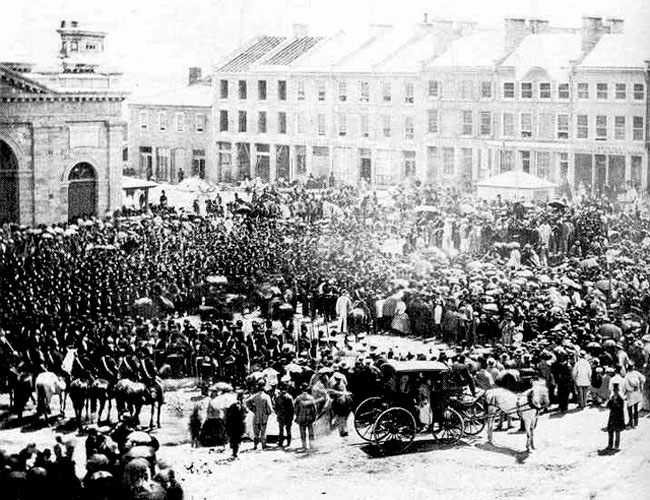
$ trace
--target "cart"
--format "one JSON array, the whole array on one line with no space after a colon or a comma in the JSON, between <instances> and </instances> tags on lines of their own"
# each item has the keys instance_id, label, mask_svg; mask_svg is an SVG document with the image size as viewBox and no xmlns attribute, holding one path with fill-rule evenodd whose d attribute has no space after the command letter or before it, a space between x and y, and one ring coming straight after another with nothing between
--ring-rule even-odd
<instances>
[{"instance_id":1,"label":"cart","mask_svg":"<svg viewBox=\"0 0 650 500\"><path fill-rule=\"evenodd\" d=\"M430 432L436 440L442 444L451 445L457 443L465 433L465 424L462 414L454 406L458 406L457 397L462 388L449 387L448 380L449 366L435 361L390 361L381 365L382 377L382 395L364 400L357 408L354 415L355 430L362 439L378 447L385 453L400 453L406 451L413 443L417 435Z\"/></svg>"}]
</instances>

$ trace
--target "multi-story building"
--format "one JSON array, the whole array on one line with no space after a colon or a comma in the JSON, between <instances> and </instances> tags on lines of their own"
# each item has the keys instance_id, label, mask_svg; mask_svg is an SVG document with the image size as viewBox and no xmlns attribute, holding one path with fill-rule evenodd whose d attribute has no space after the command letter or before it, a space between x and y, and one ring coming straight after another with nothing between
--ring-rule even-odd
<instances>
[{"instance_id":1,"label":"multi-story building","mask_svg":"<svg viewBox=\"0 0 650 500\"><path fill-rule=\"evenodd\" d=\"M119 87L120 73L105 64L104 47L105 33L86 29L74 21L62 21L58 31L62 39L59 58L52 66L35 70L32 64L20 62L0 62L0 223L17 223L31 225L72 220L85 216L102 216L121 207L121 169L123 137L125 125L121 115L121 107L126 95Z\"/></svg>"},{"instance_id":2,"label":"multi-story building","mask_svg":"<svg viewBox=\"0 0 650 500\"><path fill-rule=\"evenodd\" d=\"M227 180L258 176L265 180L281 177L292 179L304 175L333 176L337 181L354 184L362 180L375 185L395 184L410 178L469 186L481 179L516 168L575 189L582 179L587 188L619 187L629 180L644 188L647 184L646 119L647 68L642 47L631 46L619 19L584 18L580 29L553 28L543 19L506 19L503 31L485 31L472 24L433 20L406 29L374 24L367 33L339 33L327 38L309 37L301 25L293 37L258 37L217 65L213 78L217 178ZM614 141L618 152L602 150L608 140ZM583 138L585 114L592 127ZM588 99L584 97L585 84L593 88ZM617 53L631 54L616 61ZM608 135L602 136L602 127L609 127ZM602 97L608 87L608 99Z\"/></svg>"},{"instance_id":3,"label":"multi-story building","mask_svg":"<svg viewBox=\"0 0 650 500\"><path fill-rule=\"evenodd\" d=\"M136 99L129 103L129 120L130 124L128 137L129 161L129 172L143 178L175 183L191 176L197 176L203 179L218 180L211 175L215 171L212 160L215 156L212 147L214 137L212 131L212 92L209 78L201 78L201 69L190 68L188 85L182 88Z\"/></svg>"}]
</instances>

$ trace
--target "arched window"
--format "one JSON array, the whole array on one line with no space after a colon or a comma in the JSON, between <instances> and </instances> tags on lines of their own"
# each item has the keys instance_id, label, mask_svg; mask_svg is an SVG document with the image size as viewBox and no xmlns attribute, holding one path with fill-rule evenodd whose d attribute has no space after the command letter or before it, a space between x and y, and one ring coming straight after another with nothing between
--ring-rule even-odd
<instances>
[{"instance_id":1,"label":"arched window","mask_svg":"<svg viewBox=\"0 0 650 500\"><path fill-rule=\"evenodd\" d=\"M68 177L70 181L81 180L92 180L96 178L95 170L91 164L87 163L79 163L72 168Z\"/></svg>"}]
</instances>

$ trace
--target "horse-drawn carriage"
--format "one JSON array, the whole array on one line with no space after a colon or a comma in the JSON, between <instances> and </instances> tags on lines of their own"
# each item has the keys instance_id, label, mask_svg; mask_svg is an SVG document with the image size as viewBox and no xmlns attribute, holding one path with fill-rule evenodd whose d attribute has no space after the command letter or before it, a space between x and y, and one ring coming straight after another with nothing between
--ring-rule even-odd
<instances>
[{"instance_id":1,"label":"horse-drawn carriage","mask_svg":"<svg viewBox=\"0 0 650 500\"><path fill-rule=\"evenodd\" d=\"M354 423L355 429L361 438L381 448L382 452L403 452L411 446L418 434L430 432L438 442L449 445L457 443L464 435L474 435L480 433L485 425L486 410L483 404L476 398L464 399L463 388L453 385L450 368L445 364L435 361L391 361L381 365L382 377L382 395L364 400L357 408L354 415Z\"/></svg>"}]
</instances>

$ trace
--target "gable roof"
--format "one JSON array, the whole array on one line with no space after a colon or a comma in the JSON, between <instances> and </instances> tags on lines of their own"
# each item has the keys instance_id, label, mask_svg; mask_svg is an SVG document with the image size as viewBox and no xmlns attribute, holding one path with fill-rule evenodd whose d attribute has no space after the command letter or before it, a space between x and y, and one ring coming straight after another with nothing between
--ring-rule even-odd
<instances>
[{"instance_id":1,"label":"gable roof","mask_svg":"<svg viewBox=\"0 0 650 500\"><path fill-rule=\"evenodd\" d=\"M500 31L483 31L470 34L455 40L445 52L430 63L426 67L493 67L504 54L504 34Z\"/></svg>"},{"instance_id":2,"label":"gable roof","mask_svg":"<svg viewBox=\"0 0 650 500\"><path fill-rule=\"evenodd\" d=\"M638 35L612 34L605 34L600 39L596 45L578 66L580 68L638 68L645 69L645 61L650 59L650 41L647 36Z\"/></svg>"},{"instance_id":3,"label":"gable roof","mask_svg":"<svg viewBox=\"0 0 650 500\"><path fill-rule=\"evenodd\" d=\"M289 65L314 47L323 39L316 37L300 37L288 41L285 45L281 47L267 58L261 62L261 64L272 65Z\"/></svg>"},{"instance_id":4,"label":"gable roof","mask_svg":"<svg viewBox=\"0 0 650 500\"><path fill-rule=\"evenodd\" d=\"M251 65L266 56L287 38L284 37L260 36L252 44L242 50L236 52L234 56L224 64L217 68L217 71L226 72L240 72L247 71Z\"/></svg>"},{"instance_id":5,"label":"gable roof","mask_svg":"<svg viewBox=\"0 0 650 500\"><path fill-rule=\"evenodd\" d=\"M44 85L27 76L23 73L19 73L0 63L0 79L5 81L18 93L37 93L41 94L52 93L56 93Z\"/></svg>"}]
</instances>

